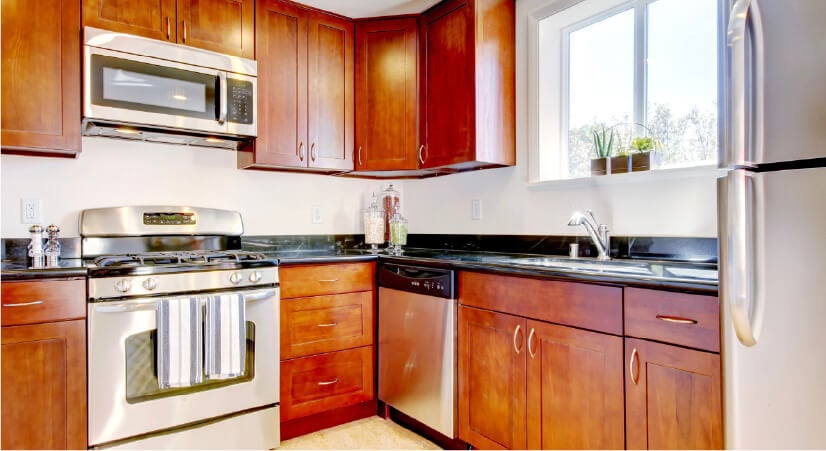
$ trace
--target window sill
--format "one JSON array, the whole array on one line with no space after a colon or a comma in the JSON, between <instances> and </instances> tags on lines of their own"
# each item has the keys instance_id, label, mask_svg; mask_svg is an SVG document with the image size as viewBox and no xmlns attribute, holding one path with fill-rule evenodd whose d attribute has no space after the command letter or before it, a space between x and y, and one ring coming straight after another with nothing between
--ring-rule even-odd
<instances>
[{"instance_id":1,"label":"window sill","mask_svg":"<svg viewBox=\"0 0 826 451\"><path fill-rule=\"evenodd\" d=\"M699 166L659 169L644 171L567 179L532 181L527 184L530 190L550 190L571 188L646 183L664 180L669 180L695 178L705 178L714 179L722 175L723 171L713 164Z\"/></svg>"}]
</instances>

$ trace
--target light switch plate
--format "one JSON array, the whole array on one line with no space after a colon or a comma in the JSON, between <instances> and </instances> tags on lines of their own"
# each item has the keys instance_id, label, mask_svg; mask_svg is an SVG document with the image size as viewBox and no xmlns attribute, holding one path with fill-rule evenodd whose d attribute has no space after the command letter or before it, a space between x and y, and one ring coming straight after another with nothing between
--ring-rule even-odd
<instances>
[{"instance_id":1,"label":"light switch plate","mask_svg":"<svg viewBox=\"0 0 826 451\"><path fill-rule=\"evenodd\" d=\"M472 200L471 205L471 216L472 220L482 220L482 201L477 199L478 200Z\"/></svg>"},{"instance_id":2,"label":"light switch plate","mask_svg":"<svg viewBox=\"0 0 826 451\"><path fill-rule=\"evenodd\" d=\"M311 222L314 224L320 224L323 222L322 217L321 211L321 207L317 205L313 205L312 207L312 211L311 216L312 217Z\"/></svg>"},{"instance_id":3,"label":"light switch plate","mask_svg":"<svg viewBox=\"0 0 826 451\"><path fill-rule=\"evenodd\" d=\"M26 224L40 224L42 220L42 203L41 199L25 198L21 200L21 223Z\"/></svg>"}]
</instances>

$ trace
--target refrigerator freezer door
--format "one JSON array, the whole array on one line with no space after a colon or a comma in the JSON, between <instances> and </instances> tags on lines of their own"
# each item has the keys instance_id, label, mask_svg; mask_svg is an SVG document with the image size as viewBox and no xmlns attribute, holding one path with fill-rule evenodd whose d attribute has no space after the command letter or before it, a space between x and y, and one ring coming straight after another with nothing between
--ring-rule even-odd
<instances>
[{"instance_id":1,"label":"refrigerator freezer door","mask_svg":"<svg viewBox=\"0 0 826 451\"><path fill-rule=\"evenodd\" d=\"M822 194L826 191L826 167L752 174L746 190L746 211L755 225L754 246L765 274L757 283L757 290L763 290L765 300L761 332L755 346L746 346L738 340L733 324L731 305L723 294L723 356L725 435L726 448L747 449L783 449L826 448L826 429L823 422L826 415L826 296L822 288L826 274L826 213ZM721 250L730 236L721 235ZM721 218L721 232L728 218ZM721 266L728 265L721 252ZM732 171L728 177L737 177L738 171Z\"/></svg>"},{"instance_id":2,"label":"refrigerator freezer door","mask_svg":"<svg viewBox=\"0 0 826 451\"><path fill-rule=\"evenodd\" d=\"M826 82L826 58L821 57L826 53L826 0L738 0L731 2L732 10L729 19L726 54L727 58L723 67L729 107L727 136L720 163L721 167L755 166L760 164L802 160L826 157Z\"/></svg>"}]
</instances>

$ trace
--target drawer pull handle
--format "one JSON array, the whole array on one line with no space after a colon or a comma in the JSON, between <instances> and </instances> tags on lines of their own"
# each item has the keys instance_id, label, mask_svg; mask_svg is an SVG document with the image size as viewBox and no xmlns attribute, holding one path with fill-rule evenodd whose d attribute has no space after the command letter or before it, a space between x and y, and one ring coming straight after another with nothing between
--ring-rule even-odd
<instances>
[{"instance_id":1,"label":"drawer pull handle","mask_svg":"<svg viewBox=\"0 0 826 451\"><path fill-rule=\"evenodd\" d=\"M325 279L319 280L319 282L326 283L334 283L339 281L339 278L334 278L336 279Z\"/></svg>"},{"instance_id":2,"label":"drawer pull handle","mask_svg":"<svg viewBox=\"0 0 826 451\"><path fill-rule=\"evenodd\" d=\"M336 378L331 381L325 381L317 382L317 385L322 386L326 386L335 384L339 382L338 378Z\"/></svg>"},{"instance_id":3,"label":"drawer pull handle","mask_svg":"<svg viewBox=\"0 0 826 451\"><path fill-rule=\"evenodd\" d=\"M638 353L637 349L635 347L632 351L630 360L629 365L629 371L631 378L632 382L637 386L639 379L639 366L637 357ZM634 370L635 366L637 369L636 375Z\"/></svg>"},{"instance_id":4,"label":"drawer pull handle","mask_svg":"<svg viewBox=\"0 0 826 451\"><path fill-rule=\"evenodd\" d=\"M36 301L28 302L24 303L20 303L2 304L3 307L19 307L30 306L42 304L45 302L42 300L38 300Z\"/></svg>"},{"instance_id":5,"label":"drawer pull handle","mask_svg":"<svg viewBox=\"0 0 826 451\"><path fill-rule=\"evenodd\" d=\"M685 318L669 316L661 315L656 315L656 319L671 323L682 324L697 324L697 321L695 320Z\"/></svg>"},{"instance_id":6,"label":"drawer pull handle","mask_svg":"<svg viewBox=\"0 0 826 451\"><path fill-rule=\"evenodd\" d=\"M337 325L337 323L335 322L332 323L318 324L317 327L333 327Z\"/></svg>"}]
</instances>

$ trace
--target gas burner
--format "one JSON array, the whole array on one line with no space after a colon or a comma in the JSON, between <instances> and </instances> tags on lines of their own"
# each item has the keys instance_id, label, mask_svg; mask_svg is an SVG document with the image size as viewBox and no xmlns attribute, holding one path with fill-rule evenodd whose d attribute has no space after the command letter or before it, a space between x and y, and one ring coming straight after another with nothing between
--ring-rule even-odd
<instances>
[{"instance_id":1,"label":"gas burner","mask_svg":"<svg viewBox=\"0 0 826 451\"><path fill-rule=\"evenodd\" d=\"M267 258L262 254L253 252L237 250L197 250L193 251L173 252L155 252L120 255L106 255L97 257L93 262L99 267L129 267L184 264L203 264L225 262L234 262L238 263L249 261L263 260Z\"/></svg>"}]
</instances>

